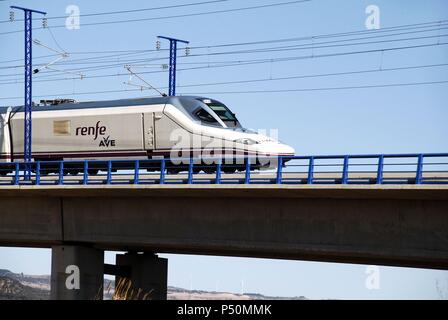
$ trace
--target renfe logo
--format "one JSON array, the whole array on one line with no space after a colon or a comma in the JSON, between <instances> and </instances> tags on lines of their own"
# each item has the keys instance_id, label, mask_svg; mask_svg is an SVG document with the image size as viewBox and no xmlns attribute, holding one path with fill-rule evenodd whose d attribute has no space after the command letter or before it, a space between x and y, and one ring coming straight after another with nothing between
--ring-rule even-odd
<instances>
[{"instance_id":1,"label":"renfe logo","mask_svg":"<svg viewBox=\"0 0 448 320\"><path fill-rule=\"evenodd\" d=\"M100 121L98 121L95 126L87 127L77 127L76 130L76 136L80 135L83 136L94 136L94 141L97 140L98 136L104 136L106 132L106 126L104 126L100 125ZM102 141L100 141L99 146L102 147L114 147L117 145L116 144L115 140L109 138L111 137L109 136L105 137L102 137Z\"/></svg>"},{"instance_id":2,"label":"renfe logo","mask_svg":"<svg viewBox=\"0 0 448 320\"><path fill-rule=\"evenodd\" d=\"M95 127L77 127L76 130L76 135L88 136L93 135L95 141L98 137L98 135L105 135L106 129L106 127L104 126L100 126L100 121L98 121Z\"/></svg>"}]
</instances>

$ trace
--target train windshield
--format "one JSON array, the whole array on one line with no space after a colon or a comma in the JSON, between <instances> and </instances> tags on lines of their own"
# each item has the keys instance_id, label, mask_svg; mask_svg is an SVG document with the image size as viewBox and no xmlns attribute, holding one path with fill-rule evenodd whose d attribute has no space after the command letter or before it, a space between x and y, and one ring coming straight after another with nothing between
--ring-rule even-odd
<instances>
[{"instance_id":1,"label":"train windshield","mask_svg":"<svg viewBox=\"0 0 448 320\"><path fill-rule=\"evenodd\" d=\"M228 127L236 128L241 127L241 126L237 119L235 115L228 107L221 103L217 101L209 99L203 99L202 102L206 104L226 125Z\"/></svg>"},{"instance_id":2,"label":"train windshield","mask_svg":"<svg viewBox=\"0 0 448 320\"><path fill-rule=\"evenodd\" d=\"M209 103L211 104L207 104L218 116L221 120L226 121L237 121L236 117L235 116L225 105L216 103Z\"/></svg>"}]
</instances>

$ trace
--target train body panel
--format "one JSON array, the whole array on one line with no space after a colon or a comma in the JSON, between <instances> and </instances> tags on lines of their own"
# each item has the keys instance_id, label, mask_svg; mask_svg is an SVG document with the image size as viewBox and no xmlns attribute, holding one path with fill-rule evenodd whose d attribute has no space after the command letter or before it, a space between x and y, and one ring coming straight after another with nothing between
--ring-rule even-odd
<instances>
[{"instance_id":1,"label":"train body panel","mask_svg":"<svg viewBox=\"0 0 448 320\"><path fill-rule=\"evenodd\" d=\"M176 153L178 149L187 150L189 156L198 156L197 151L207 154L210 149L218 150L231 149L233 154L286 155L294 155L294 149L268 137L242 129L234 114L222 104L214 100L198 97L165 97L163 98L151 98L64 104L52 106L37 106L33 108L32 137L32 145L33 159L37 160L126 159L141 159L169 157ZM0 153L1 161L23 161L24 112L22 106L13 108L0 108Z\"/></svg>"},{"instance_id":2,"label":"train body panel","mask_svg":"<svg viewBox=\"0 0 448 320\"><path fill-rule=\"evenodd\" d=\"M12 108L7 108L4 113L0 113L0 161L5 160L10 162L11 146L10 132L9 130L8 119Z\"/></svg>"}]
</instances>

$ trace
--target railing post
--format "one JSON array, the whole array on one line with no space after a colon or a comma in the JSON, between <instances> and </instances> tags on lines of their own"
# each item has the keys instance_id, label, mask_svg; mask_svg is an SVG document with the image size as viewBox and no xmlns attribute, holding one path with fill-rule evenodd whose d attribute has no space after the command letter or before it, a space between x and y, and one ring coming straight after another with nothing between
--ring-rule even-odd
<instances>
[{"instance_id":1,"label":"railing post","mask_svg":"<svg viewBox=\"0 0 448 320\"><path fill-rule=\"evenodd\" d=\"M250 184L250 160L249 155L245 160L245 184Z\"/></svg>"},{"instance_id":2,"label":"railing post","mask_svg":"<svg viewBox=\"0 0 448 320\"><path fill-rule=\"evenodd\" d=\"M20 173L19 175L20 167L18 162L16 162L15 165L15 170L14 185L19 185Z\"/></svg>"},{"instance_id":3,"label":"railing post","mask_svg":"<svg viewBox=\"0 0 448 320\"><path fill-rule=\"evenodd\" d=\"M86 185L88 184L88 161L86 160L84 160L83 171L83 184Z\"/></svg>"},{"instance_id":4,"label":"railing post","mask_svg":"<svg viewBox=\"0 0 448 320\"><path fill-rule=\"evenodd\" d=\"M58 183L59 185L63 185L64 181L64 163L65 162L61 161L59 163L59 178Z\"/></svg>"},{"instance_id":5,"label":"railing post","mask_svg":"<svg viewBox=\"0 0 448 320\"><path fill-rule=\"evenodd\" d=\"M313 184L314 176L314 157L310 157L309 159L309 163L308 174L307 184Z\"/></svg>"},{"instance_id":6,"label":"railing post","mask_svg":"<svg viewBox=\"0 0 448 320\"><path fill-rule=\"evenodd\" d=\"M345 156L344 157L343 167L342 178L341 183L343 184L347 184L348 182L348 174L349 156L347 155Z\"/></svg>"},{"instance_id":7,"label":"railing post","mask_svg":"<svg viewBox=\"0 0 448 320\"><path fill-rule=\"evenodd\" d=\"M160 175L159 184L165 184L165 172L166 164L166 160L164 158L161 160Z\"/></svg>"},{"instance_id":8,"label":"railing post","mask_svg":"<svg viewBox=\"0 0 448 320\"><path fill-rule=\"evenodd\" d=\"M189 162L188 173L188 178L187 182L188 184L192 184L193 182L193 158L190 158Z\"/></svg>"},{"instance_id":9,"label":"railing post","mask_svg":"<svg viewBox=\"0 0 448 320\"><path fill-rule=\"evenodd\" d=\"M418 160L416 174L415 184L422 184L423 168L423 161L424 157L423 154L421 154L418 156Z\"/></svg>"},{"instance_id":10,"label":"railing post","mask_svg":"<svg viewBox=\"0 0 448 320\"><path fill-rule=\"evenodd\" d=\"M36 164L36 178L35 183L36 185L40 185L40 161L37 161Z\"/></svg>"},{"instance_id":11,"label":"railing post","mask_svg":"<svg viewBox=\"0 0 448 320\"><path fill-rule=\"evenodd\" d=\"M376 184L382 184L383 182L383 177L384 159L384 155L380 155L378 161L378 166L377 175Z\"/></svg>"},{"instance_id":12,"label":"railing post","mask_svg":"<svg viewBox=\"0 0 448 320\"><path fill-rule=\"evenodd\" d=\"M112 176L111 177L112 173L112 164L111 160L108 160L107 163L107 177L106 184L111 184Z\"/></svg>"},{"instance_id":13,"label":"railing post","mask_svg":"<svg viewBox=\"0 0 448 320\"><path fill-rule=\"evenodd\" d=\"M281 184L282 182L282 172L283 162L283 158L282 156L278 156L277 167L277 173L276 180L276 184Z\"/></svg>"},{"instance_id":14,"label":"railing post","mask_svg":"<svg viewBox=\"0 0 448 320\"><path fill-rule=\"evenodd\" d=\"M134 184L139 184L139 160L135 160L134 165Z\"/></svg>"},{"instance_id":15,"label":"railing post","mask_svg":"<svg viewBox=\"0 0 448 320\"><path fill-rule=\"evenodd\" d=\"M216 167L216 175L215 184L221 184L221 165L222 167L221 161L223 160L219 159L218 159Z\"/></svg>"}]
</instances>

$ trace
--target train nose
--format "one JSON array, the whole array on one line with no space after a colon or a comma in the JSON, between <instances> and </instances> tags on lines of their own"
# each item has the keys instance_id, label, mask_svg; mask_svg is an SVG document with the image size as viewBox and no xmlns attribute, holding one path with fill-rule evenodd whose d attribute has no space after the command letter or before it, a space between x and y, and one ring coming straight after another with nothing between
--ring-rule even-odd
<instances>
[{"instance_id":1,"label":"train nose","mask_svg":"<svg viewBox=\"0 0 448 320\"><path fill-rule=\"evenodd\" d=\"M286 145L285 144L286 148L286 152L288 156L289 155L294 156L295 154L295 149L293 147Z\"/></svg>"},{"instance_id":2,"label":"train nose","mask_svg":"<svg viewBox=\"0 0 448 320\"><path fill-rule=\"evenodd\" d=\"M278 143L267 143L257 146L258 152L262 154L271 155L281 155L292 156L295 154L295 150L291 146L281 143L276 142Z\"/></svg>"},{"instance_id":3,"label":"train nose","mask_svg":"<svg viewBox=\"0 0 448 320\"><path fill-rule=\"evenodd\" d=\"M295 155L295 149L288 145L280 143L278 147L279 151L278 152L279 155L284 155L291 156Z\"/></svg>"}]
</instances>

